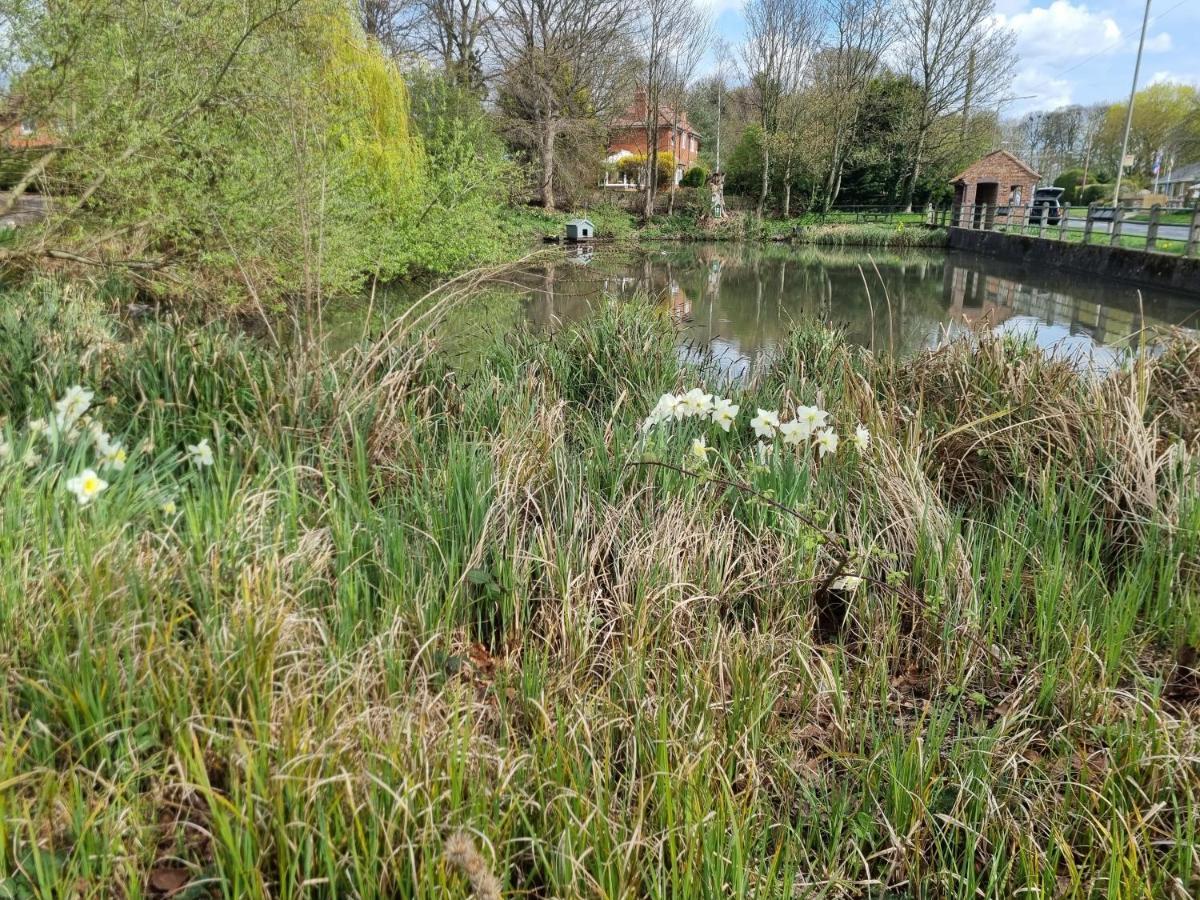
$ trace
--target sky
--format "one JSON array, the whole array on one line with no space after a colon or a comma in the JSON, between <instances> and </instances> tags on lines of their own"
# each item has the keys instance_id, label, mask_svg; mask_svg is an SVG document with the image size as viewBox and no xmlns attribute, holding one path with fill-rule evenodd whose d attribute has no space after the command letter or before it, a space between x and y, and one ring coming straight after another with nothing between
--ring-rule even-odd
<instances>
[{"instance_id":1,"label":"sky","mask_svg":"<svg viewBox=\"0 0 1200 900\"><path fill-rule=\"evenodd\" d=\"M1035 110L1055 109L1072 103L1117 102L1127 97L1132 79L1145 2L1141 0L995 0L999 21L1015 32L1020 59L1002 113L1007 118ZM1200 87L1200 0L1152 0L1150 19L1138 87L1161 81L1185 82ZM744 39L745 26L741 12L742 0L706 0L714 15L717 32L735 46Z\"/></svg>"}]
</instances>

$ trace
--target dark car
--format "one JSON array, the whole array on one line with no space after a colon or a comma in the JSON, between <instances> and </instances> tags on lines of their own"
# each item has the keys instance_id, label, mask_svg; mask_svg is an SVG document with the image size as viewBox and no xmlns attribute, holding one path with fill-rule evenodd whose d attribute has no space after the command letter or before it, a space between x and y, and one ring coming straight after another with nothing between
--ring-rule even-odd
<instances>
[{"instance_id":1,"label":"dark car","mask_svg":"<svg viewBox=\"0 0 1200 900\"><path fill-rule=\"evenodd\" d=\"M1044 188L1037 188L1032 199L1029 217L1030 224L1042 224L1057 225L1061 222L1062 214L1061 197L1066 189L1059 187L1048 187Z\"/></svg>"}]
</instances>

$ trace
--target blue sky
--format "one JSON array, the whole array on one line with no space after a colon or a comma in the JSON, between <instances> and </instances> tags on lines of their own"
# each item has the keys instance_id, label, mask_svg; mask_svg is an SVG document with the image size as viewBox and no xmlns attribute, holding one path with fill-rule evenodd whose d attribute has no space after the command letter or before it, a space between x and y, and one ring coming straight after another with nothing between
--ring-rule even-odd
<instances>
[{"instance_id":1,"label":"blue sky","mask_svg":"<svg viewBox=\"0 0 1200 900\"><path fill-rule=\"evenodd\" d=\"M1120 100L1129 93L1145 0L997 0L997 12L1002 23L1015 31L1020 59L1009 95L1026 99L1010 101L1003 110L1005 116L1077 103ZM1200 86L1200 0L1152 0L1151 17L1139 86L1166 80L1185 82ZM712 8L718 32L733 44L738 44L745 36L740 0L702 0Z\"/></svg>"}]
</instances>

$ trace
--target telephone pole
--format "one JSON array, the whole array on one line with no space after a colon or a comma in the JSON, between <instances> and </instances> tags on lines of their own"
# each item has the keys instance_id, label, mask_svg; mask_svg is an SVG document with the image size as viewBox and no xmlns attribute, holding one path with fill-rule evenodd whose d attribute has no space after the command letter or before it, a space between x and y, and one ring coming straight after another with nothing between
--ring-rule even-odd
<instances>
[{"instance_id":1,"label":"telephone pole","mask_svg":"<svg viewBox=\"0 0 1200 900\"><path fill-rule=\"evenodd\" d=\"M1113 207L1118 207L1131 126L1135 98L1151 5L1152 0L1146 0L1144 15L1135 66L1132 86L1126 115L1122 145L1114 193Z\"/></svg>"}]
</instances>

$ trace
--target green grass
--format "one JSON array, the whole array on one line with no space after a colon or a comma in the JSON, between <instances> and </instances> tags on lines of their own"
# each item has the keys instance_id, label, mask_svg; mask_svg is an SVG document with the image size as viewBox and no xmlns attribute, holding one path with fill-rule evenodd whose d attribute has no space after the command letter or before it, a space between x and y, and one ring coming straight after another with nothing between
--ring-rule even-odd
<instances>
[{"instance_id":1,"label":"green grass","mask_svg":"<svg viewBox=\"0 0 1200 900\"><path fill-rule=\"evenodd\" d=\"M465 369L439 350L435 321L475 292L467 281L455 293L425 302L379 341L334 357L306 345L278 349L220 326L151 325L125 333L84 289L8 290L0 332L0 408L13 458L0 465L0 897L153 896L316 897L493 897L523 897L1186 897L1200 890L1196 647L1200 641L1200 501L1197 492L1200 348L1184 342L1105 379L1085 377L1021 344L987 338L900 360L875 359L821 327L802 324L751 384L720 385L709 367L681 364L671 325L644 304L607 305L596 318L553 336L506 336ZM76 382L96 389L96 419L131 451L129 464L91 505L79 507L64 483L95 457L88 442L32 440L25 425ZM758 466L750 415L815 402L829 410L844 445L826 459L780 445L771 463ZM643 433L638 424L661 393L700 385L725 393L743 408L729 434L692 418ZM211 469L187 462L184 448L206 437L216 452ZM874 436L863 453L844 439L862 421ZM702 433L715 449L703 466L687 450ZM845 573L864 577L856 590L832 586ZM20 463L30 442L44 460Z\"/></svg>"}]
</instances>

